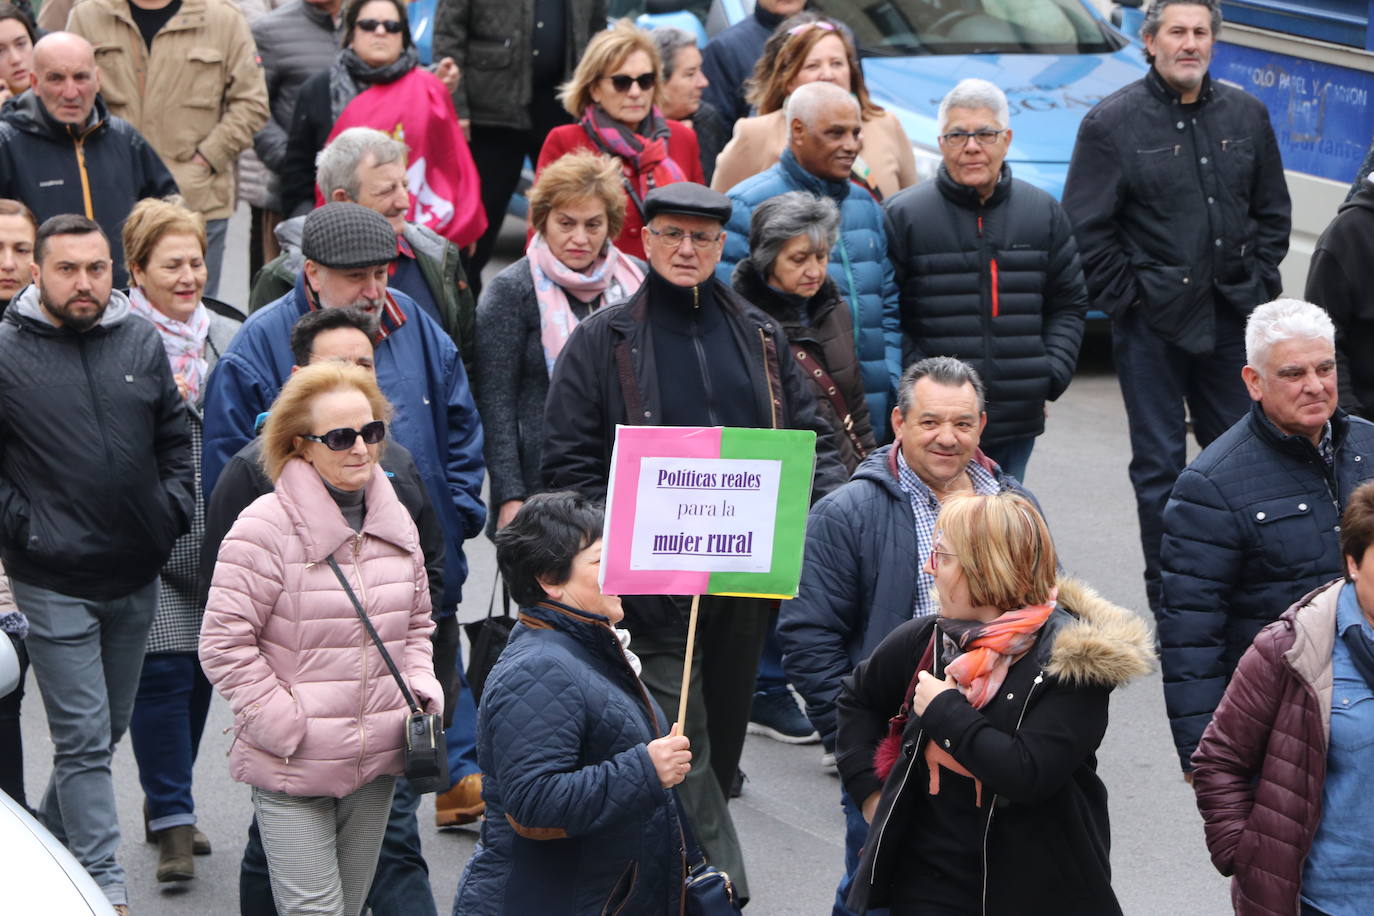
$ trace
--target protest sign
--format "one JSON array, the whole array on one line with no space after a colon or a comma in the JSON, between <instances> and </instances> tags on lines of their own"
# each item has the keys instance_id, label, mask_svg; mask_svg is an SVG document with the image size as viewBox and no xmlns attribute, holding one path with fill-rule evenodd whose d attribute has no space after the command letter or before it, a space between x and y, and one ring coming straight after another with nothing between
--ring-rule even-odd
<instances>
[{"instance_id":1,"label":"protest sign","mask_svg":"<svg viewBox=\"0 0 1374 916\"><path fill-rule=\"evenodd\" d=\"M776 598L794 598L798 589L815 457L814 431L711 427L618 427L612 459L605 516L600 581L604 593L634 595L659 594L692 595L676 731L684 720L700 596L704 594Z\"/></svg>"}]
</instances>

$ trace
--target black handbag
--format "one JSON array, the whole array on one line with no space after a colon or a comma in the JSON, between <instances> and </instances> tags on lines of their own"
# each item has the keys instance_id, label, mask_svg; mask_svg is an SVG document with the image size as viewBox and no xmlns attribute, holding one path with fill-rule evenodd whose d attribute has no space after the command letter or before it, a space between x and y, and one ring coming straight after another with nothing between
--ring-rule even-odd
<instances>
[{"instance_id":1,"label":"black handbag","mask_svg":"<svg viewBox=\"0 0 1374 916\"><path fill-rule=\"evenodd\" d=\"M501 580L498 570L492 589L488 613L471 645L466 680L475 704L479 704L487 677L499 658L506 645L517 618L510 615L510 598L508 590ZM502 596L503 612L498 618L493 614L498 588Z\"/></svg>"},{"instance_id":2,"label":"black handbag","mask_svg":"<svg viewBox=\"0 0 1374 916\"><path fill-rule=\"evenodd\" d=\"M741 911L732 882L727 873L716 868L708 863L696 840L693 830L676 792L671 790L673 796L681 829L687 863L687 871L684 877L683 891L684 911L688 916L733 916Z\"/></svg>"},{"instance_id":3,"label":"black handbag","mask_svg":"<svg viewBox=\"0 0 1374 916\"><path fill-rule=\"evenodd\" d=\"M403 749L404 775L416 793L443 792L450 788L446 742L441 716L437 714L425 714L418 704L334 558L330 556L327 561L349 597L359 617L399 687L409 709L405 725L405 744Z\"/></svg>"}]
</instances>

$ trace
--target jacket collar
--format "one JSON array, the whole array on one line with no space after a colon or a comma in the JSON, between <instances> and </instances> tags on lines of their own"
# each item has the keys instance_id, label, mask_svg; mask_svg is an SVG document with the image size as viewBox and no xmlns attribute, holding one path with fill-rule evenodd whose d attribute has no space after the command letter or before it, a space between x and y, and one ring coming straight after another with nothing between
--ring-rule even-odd
<instances>
[{"instance_id":1,"label":"jacket collar","mask_svg":"<svg viewBox=\"0 0 1374 916\"><path fill-rule=\"evenodd\" d=\"M1045 671L1061 682L1118 687L1152 670L1156 658L1149 629L1140 616L1107 600L1079 580L1061 576L1058 581L1058 604L1065 613L1046 642L1049 648Z\"/></svg>"},{"instance_id":2,"label":"jacket collar","mask_svg":"<svg viewBox=\"0 0 1374 916\"><path fill-rule=\"evenodd\" d=\"M1339 578L1314 590L1293 604L1280 618L1293 629L1294 643L1284 652L1284 659L1296 675L1316 691L1324 708L1330 709L1333 684L1333 668L1332 661L1335 642L1337 605L1344 581ZM1329 741L1330 715L1322 717L1323 726Z\"/></svg>"},{"instance_id":3,"label":"jacket collar","mask_svg":"<svg viewBox=\"0 0 1374 916\"><path fill-rule=\"evenodd\" d=\"M828 197L838 203L844 202L849 196L852 185L849 181L834 181L819 177L805 170L796 159L790 148L785 146L780 156L777 167L788 183L799 189L821 196Z\"/></svg>"},{"instance_id":4,"label":"jacket collar","mask_svg":"<svg viewBox=\"0 0 1374 916\"><path fill-rule=\"evenodd\" d=\"M293 458L287 462L275 486L278 499L305 548L307 560L311 563L323 562L359 534L384 540L405 551L418 550L418 538L410 515L400 502L379 463L374 465L366 487L364 520L361 532L355 532L348 524L315 469L303 459Z\"/></svg>"},{"instance_id":5,"label":"jacket collar","mask_svg":"<svg viewBox=\"0 0 1374 916\"><path fill-rule=\"evenodd\" d=\"M1310 458L1316 451L1316 447L1304 436L1284 433L1268 418L1259 402L1252 402L1249 418L1252 429L1259 438L1274 448L1301 458ZM1330 418L1332 448L1338 452L1349 432L1349 416L1338 406Z\"/></svg>"},{"instance_id":6,"label":"jacket collar","mask_svg":"<svg viewBox=\"0 0 1374 916\"><path fill-rule=\"evenodd\" d=\"M4 119L27 133L42 137L54 142L83 140L102 129L108 122L108 109L101 95L97 92L91 116L82 128L74 128L53 118L42 104L31 88L4 106Z\"/></svg>"},{"instance_id":7,"label":"jacket collar","mask_svg":"<svg viewBox=\"0 0 1374 916\"><path fill-rule=\"evenodd\" d=\"M732 286L744 299L772 316L789 332L819 326L838 302L838 290L828 276L812 297L804 303L802 297L784 293L772 287L763 276L751 258L746 258L736 265L731 278Z\"/></svg>"},{"instance_id":8,"label":"jacket collar","mask_svg":"<svg viewBox=\"0 0 1374 916\"><path fill-rule=\"evenodd\" d=\"M756 2L753 9L753 18L771 34L783 20L783 17L777 14L763 8L762 5Z\"/></svg>"},{"instance_id":9,"label":"jacket collar","mask_svg":"<svg viewBox=\"0 0 1374 916\"><path fill-rule=\"evenodd\" d=\"M326 29L332 33L336 33L339 28L329 13L303 0L298 0L298 4L305 18L322 28ZM342 24L342 8L341 10L339 23Z\"/></svg>"},{"instance_id":10,"label":"jacket collar","mask_svg":"<svg viewBox=\"0 0 1374 916\"><path fill-rule=\"evenodd\" d=\"M1012 191L1012 177L1010 165L1004 161L1000 173L998 181L992 194L986 202L981 201L975 188L955 182L944 164L939 165L936 179L937 187L945 198L966 209L974 211L991 209L1003 204Z\"/></svg>"},{"instance_id":11,"label":"jacket collar","mask_svg":"<svg viewBox=\"0 0 1374 916\"><path fill-rule=\"evenodd\" d=\"M1156 68L1152 65L1144 78L1144 82L1153 96L1163 103L1171 105L1182 105L1182 95L1164 80ZM1209 101L1215 88L1208 72L1204 75L1198 99L1195 104L1202 105Z\"/></svg>"},{"instance_id":12,"label":"jacket collar","mask_svg":"<svg viewBox=\"0 0 1374 916\"><path fill-rule=\"evenodd\" d=\"M207 17L207 0L182 0L180 8L162 28L159 33L163 31L176 31L204 27ZM114 16L124 22L141 37L138 27L133 18L130 8L131 0L97 0Z\"/></svg>"},{"instance_id":13,"label":"jacket collar","mask_svg":"<svg viewBox=\"0 0 1374 916\"><path fill-rule=\"evenodd\" d=\"M45 335L69 335L74 333L63 327L55 325L41 306L38 287L33 283L18 292L5 314L5 320ZM112 290L105 310L98 325L81 334L90 334L104 331L123 323L131 313L130 304L126 295L119 290Z\"/></svg>"}]
</instances>

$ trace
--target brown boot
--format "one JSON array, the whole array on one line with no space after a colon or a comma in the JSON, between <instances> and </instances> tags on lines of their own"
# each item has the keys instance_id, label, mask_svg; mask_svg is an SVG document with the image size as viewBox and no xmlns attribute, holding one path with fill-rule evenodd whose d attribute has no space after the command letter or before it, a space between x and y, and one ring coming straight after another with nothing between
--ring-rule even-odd
<instances>
[{"instance_id":1,"label":"brown boot","mask_svg":"<svg viewBox=\"0 0 1374 916\"><path fill-rule=\"evenodd\" d=\"M193 854L196 856L209 856L212 852L212 847L208 838L199 828L195 828L193 838Z\"/></svg>"},{"instance_id":2,"label":"brown boot","mask_svg":"<svg viewBox=\"0 0 1374 916\"><path fill-rule=\"evenodd\" d=\"M484 812L484 802L481 796L482 780L481 774L471 774L464 777L448 791L437 796L435 800L436 811L435 818L436 827L442 828L458 826L475 822Z\"/></svg>"},{"instance_id":3,"label":"brown boot","mask_svg":"<svg viewBox=\"0 0 1374 916\"><path fill-rule=\"evenodd\" d=\"M156 832L159 848L159 862L156 874L158 882L170 882L187 881L194 877L193 845L195 829L194 825L179 825Z\"/></svg>"}]
</instances>

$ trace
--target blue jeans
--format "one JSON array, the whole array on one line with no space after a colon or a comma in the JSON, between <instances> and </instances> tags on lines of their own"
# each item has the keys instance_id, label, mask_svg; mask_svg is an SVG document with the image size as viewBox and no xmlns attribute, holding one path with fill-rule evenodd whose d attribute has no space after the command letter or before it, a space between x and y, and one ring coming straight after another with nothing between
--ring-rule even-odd
<instances>
[{"instance_id":1,"label":"blue jeans","mask_svg":"<svg viewBox=\"0 0 1374 916\"><path fill-rule=\"evenodd\" d=\"M124 870L116 860L120 834L111 767L114 747L128 728L139 682L147 635L157 608L157 579L123 598L101 601L81 599L12 580L15 602L31 623L26 645L45 708L54 749L53 773L39 807L41 821L71 851L113 905L127 904Z\"/></svg>"},{"instance_id":2,"label":"blue jeans","mask_svg":"<svg viewBox=\"0 0 1374 916\"><path fill-rule=\"evenodd\" d=\"M466 776L481 772L476 757L477 710L465 676L460 655L457 661L457 688L454 692L451 724L445 731L451 787ZM397 793L399 797L401 789L398 782Z\"/></svg>"},{"instance_id":3,"label":"blue jeans","mask_svg":"<svg viewBox=\"0 0 1374 916\"><path fill-rule=\"evenodd\" d=\"M145 656L130 728L130 736L147 805L148 829L154 832L172 827L196 824L192 794L192 774L213 691L194 653L156 653Z\"/></svg>"},{"instance_id":4,"label":"blue jeans","mask_svg":"<svg viewBox=\"0 0 1374 916\"><path fill-rule=\"evenodd\" d=\"M1025 472L1037 437L1031 436L982 446L984 453L998 464L1004 473L1009 475L1024 483Z\"/></svg>"},{"instance_id":5,"label":"blue jeans","mask_svg":"<svg viewBox=\"0 0 1374 916\"><path fill-rule=\"evenodd\" d=\"M788 682L782 664L782 652L777 633L779 610L775 607L772 612L770 624L766 635L755 685L755 693L777 693L786 691Z\"/></svg>"},{"instance_id":6,"label":"blue jeans","mask_svg":"<svg viewBox=\"0 0 1374 916\"><path fill-rule=\"evenodd\" d=\"M367 905L375 916L433 916L437 914L426 861L423 857L415 812L419 803L419 797L404 778L397 776L391 809ZM270 883L267 861L256 818L250 825L240 870L240 916L277 916Z\"/></svg>"},{"instance_id":7,"label":"blue jeans","mask_svg":"<svg viewBox=\"0 0 1374 916\"><path fill-rule=\"evenodd\" d=\"M841 803L846 822L845 841L845 873L837 888L831 916L855 916L844 904L854 879L854 875L859 863L860 853L868 835L868 825L863 817L859 806L853 802L845 791L841 788ZM868 916L887 916L888 912L887 908L876 908L867 910Z\"/></svg>"},{"instance_id":8,"label":"blue jeans","mask_svg":"<svg viewBox=\"0 0 1374 916\"><path fill-rule=\"evenodd\" d=\"M1159 612L1161 585L1159 558L1163 531L1162 514L1176 479L1186 464L1187 415L1191 415L1194 437L1203 448L1247 414L1251 403L1239 372L1245 364L1244 321L1228 306L1216 307L1216 349L1207 355L1191 355L1162 339L1146 326L1136 307L1114 320L1112 339L1113 356L1127 415L1132 454L1128 473L1135 492L1144 559L1147 598L1152 611Z\"/></svg>"}]
</instances>

